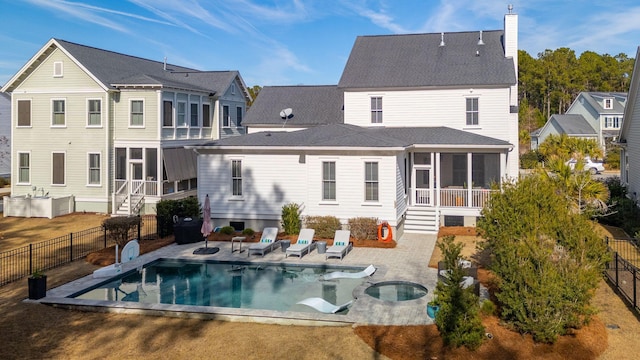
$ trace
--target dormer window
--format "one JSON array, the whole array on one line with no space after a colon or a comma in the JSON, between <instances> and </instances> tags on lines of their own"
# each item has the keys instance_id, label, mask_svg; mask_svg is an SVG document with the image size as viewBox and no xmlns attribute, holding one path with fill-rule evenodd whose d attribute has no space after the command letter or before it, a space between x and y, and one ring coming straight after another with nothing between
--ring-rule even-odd
<instances>
[{"instance_id":1,"label":"dormer window","mask_svg":"<svg viewBox=\"0 0 640 360\"><path fill-rule=\"evenodd\" d=\"M63 62L54 62L53 76L56 77L63 77Z\"/></svg>"},{"instance_id":2,"label":"dormer window","mask_svg":"<svg viewBox=\"0 0 640 360\"><path fill-rule=\"evenodd\" d=\"M605 98L604 101L604 109L613 109L613 98Z\"/></svg>"}]
</instances>

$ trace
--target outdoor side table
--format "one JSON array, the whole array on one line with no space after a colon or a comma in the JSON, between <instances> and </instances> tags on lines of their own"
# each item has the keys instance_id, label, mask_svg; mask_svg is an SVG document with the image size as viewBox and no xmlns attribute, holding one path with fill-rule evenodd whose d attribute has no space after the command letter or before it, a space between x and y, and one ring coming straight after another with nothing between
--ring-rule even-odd
<instances>
[{"instance_id":1,"label":"outdoor side table","mask_svg":"<svg viewBox=\"0 0 640 360\"><path fill-rule=\"evenodd\" d=\"M235 251L239 251L239 253L242 253L242 242L247 238L245 237L241 237L237 236L239 237L233 237L231 240L231 249L232 253ZM235 250L234 248L234 244L235 242L239 242L239 249Z\"/></svg>"}]
</instances>

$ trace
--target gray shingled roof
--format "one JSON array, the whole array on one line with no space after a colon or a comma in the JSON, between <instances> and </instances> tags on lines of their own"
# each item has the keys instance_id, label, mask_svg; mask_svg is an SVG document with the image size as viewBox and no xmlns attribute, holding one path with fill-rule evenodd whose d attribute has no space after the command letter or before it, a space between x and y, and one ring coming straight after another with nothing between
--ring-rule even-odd
<instances>
[{"instance_id":1,"label":"gray shingled roof","mask_svg":"<svg viewBox=\"0 0 640 360\"><path fill-rule=\"evenodd\" d=\"M329 124L292 132L285 132L267 131L217 140L195 147L200 148L266 147L355 147L386 148L390 147L403 148L415 145L435 145L444 147L451 146L484 146L507 147L512 146L509 142L446 127L418 127L396 128L366 128L348 124Z\"/></svg>"},{"instance_id":2,"label":"gray shingled roof","mask_svg":"<svg viewBox=\"0 0 640 360\"><path fill-rule=\"evenodd\" d=\"M111 88L115 88L114 85L162 85L166 87L218 93L225 91L230 85L233 80L239 73L235 71L202 71L170 64L165 65L168 70L164 70L164 63L160 61L155 61L78 44L59 39L54 39L100 81Z\"/></svg>"},{"instance_id":3,"label":"gray shingled roof","mask_svg":"<svg viewBox=\"0 0 640 360\"><path fill-rule=\"evenodd\" d=\"M513 59L505 57L502 41L504 30L483 31L484 45L478 45L479 32L444 33L445 46L440 46L441 33L374 36L359 36L356 40L338 86L342 88L377 88L400 87L445 86L511 85L516 83L515 69Z\"/></svg>"},{"instance_id":4,"label":"gray shingled roof","mask_svg":"<svg viewBox=\"0 0 640 360\"><path fill-rule=\"evenodd\" d=\"M259 125L275 126L304 127L335 123L343 123L343 90L334 85L325 86L266 86L261 89L256 99L248 111L242 125L254 126ZM285 122L279 114L285 108L292 108L292 116Z\"/></svg>"},{"instance_id":5,"label":"gray shingled roof","mask_svg":"<svg viewBox=\"0 0 640 360\"><path fill-rule=\"evenodd\" d=\"M623 114L627 98L627 93L611 92L586 92L582 93L587 100L598 113L603 114ZM613 109L605 109L603 106L603 98L613 98Z\"/></svg>"},{"instance_id":6,"label":"gray shingled roof","mask_svg":"<svg viewBox=\"0 0 640 360\"><path fill-rule=\"evenodd\" d=\"M561 128L562 132L571 135L595 135L597 134L595 130L587 121L582 115L574 114L566 114L562 115L556 114L551 117L550 121L554 121Z\"/></svg>"}]
</instances>

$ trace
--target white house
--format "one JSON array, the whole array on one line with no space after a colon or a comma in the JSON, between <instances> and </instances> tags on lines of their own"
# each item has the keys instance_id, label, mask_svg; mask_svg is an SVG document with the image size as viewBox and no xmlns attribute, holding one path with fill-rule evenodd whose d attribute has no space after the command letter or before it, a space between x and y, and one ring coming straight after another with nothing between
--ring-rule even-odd
<instances>
[{"instance_id":1,"label":"white house","mask_svg":"<svg viewBox=\"0 0 640 360\"><path fill-rule=\"evenodd\" d=\"M357 37L338 86L299 86L263 88L245 120L249 135L213 141L199 146L188 146L198 151L199 198L212 197L212 220L221 225L233 224L259 229L267 225L279 224L282 206L290 202L302 204L304 215L336 215L344 224L352 217L375 217L395 227L394 236L399 237L404 232L436 232L440 225L473 225L491 191L491 185L518 176L517 29L517 15L510 13L505 16L504 30Z\"/></svg>"},{"instance_id":2,"label":"white house","mask_svg":"<svg viewBox=\"0 0 640 360\"><path fill-rule=\"evenodd\" d=\"M620 177L621 183L627 186L627 193L630 198L637 201L640 193L640 88L640 62L636 61L633 69L631 82L622 123L618 138L618 142L622 149L620 159L620 166L621 170ZM637 48L636 59L640 59L640 47Z\"/></svg>"},{"instance_id":3,"label":"white house","mask_svg":"<svg viewBox=\"0 0 640 360\"><path fill-rule=\"evenodd\" d=\"M11 170L11 156L10 152L11 136L11 126L10 95L0 92L0 177L9 177Z\"/></svg>"},{"instance_id":4,"label":"white house","mask_svg":"<svg viewBox=\"0 0 640 360\"><path fill-rule=\"evenodd\" d=\"M119 214L153 213L158 200L196 195L197 182L195 154L183 146L245 133L241 123L250 96L238 71L202 71L170 64L165 61L154 61L51 38L9 81L1 90L11 94L12 168L11 191L13 197L26 199L72 197L75 211L101 212Z\"/></svg>"},{"instance_id":5,"label":"white house","mask_svg":"<svg viewBox=\"0 0 640 360\"><path fill-rule=\"evenodd\" d=\"M553 114L544 126L531 134L531 149L535 150L550 135L566 134L571 137L576 137L595 140L601 146L603 153L606 153L606 146L607 142L616 140L620 129L627 99L627 93L609 92L580 92L564 115Z\"/></svg>"}]
</instances>

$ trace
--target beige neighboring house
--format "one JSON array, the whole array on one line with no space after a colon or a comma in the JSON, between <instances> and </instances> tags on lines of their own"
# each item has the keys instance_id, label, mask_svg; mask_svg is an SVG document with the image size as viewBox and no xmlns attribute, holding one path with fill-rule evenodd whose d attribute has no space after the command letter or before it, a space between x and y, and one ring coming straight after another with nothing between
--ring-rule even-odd
<instances>
[{"instance_id":1,"label":"beige neighboring house","mask_svg":"<svg viewBox=\"0 0 640 360\"><path fill-rule=\"evenodd\" d=\"M165 61L154 61L51 38L0 90L11 95L12 179L12 196L32 199L70 197L74 211L100 212L124 215L155 212L155 204L162 199L174 199L197 195L196 153L183 147L244 133L242 121L250 95L238 71L202 71L170 64Z\"/></svg>"}]
</instances>

